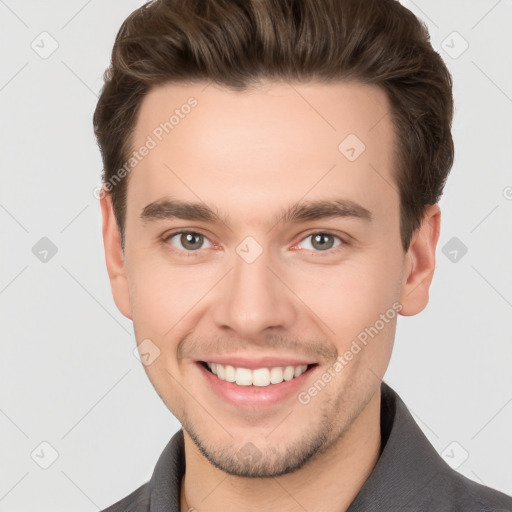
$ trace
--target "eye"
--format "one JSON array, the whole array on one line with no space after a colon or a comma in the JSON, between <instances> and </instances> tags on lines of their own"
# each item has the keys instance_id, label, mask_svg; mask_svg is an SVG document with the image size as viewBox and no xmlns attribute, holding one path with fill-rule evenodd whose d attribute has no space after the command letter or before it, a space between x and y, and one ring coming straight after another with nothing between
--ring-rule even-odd
<instances>
[{"instance_id":1,"label":"eye","mask_svg":"<svg viewBox=\"0 0 512 512\"><path fill-rule=\"evenodd\" d=\"M211 248L213 245L206 236L198 232L192 231L181 231L170 234L164 238L164 242L175 247L178 251L182 251L190 253L198 252L202 249ZM327 252L331 250L347 244L341 237L327 232L317 232L309 235L301 240L301 242L295 247L316 252Z\"/></svg>"},{"instance_id":2,"label":"eye","mask_svg":"<svg viewBox=\"0 0 512 512\"><path fill-rule=\"evenodd\" d=\"M200 233L191 231L183 231L172 234L165 238L165 241L178 249L187 251L188 252L193 252L203 248L211 247L212 245L206 237ZM208 244L206 247L202 247L205 242Z\"/></svg>"},{"instance_id":3,"label":"eye","mask_svg":"<svg viewBox=\"0 0 512 512\"><path fill-rule=\"evenodd\" d=\"M330 233L323 232L311 233L300 242L299 247L302 245L302 248L308 250L312 250L316 252L325 252L331 249L336 248L343 244L344 246L344 241L339 237ZM307 241L311 239L311 242ZM335 243L337 239L338 243Z\"/></svg>"}]
</instances>

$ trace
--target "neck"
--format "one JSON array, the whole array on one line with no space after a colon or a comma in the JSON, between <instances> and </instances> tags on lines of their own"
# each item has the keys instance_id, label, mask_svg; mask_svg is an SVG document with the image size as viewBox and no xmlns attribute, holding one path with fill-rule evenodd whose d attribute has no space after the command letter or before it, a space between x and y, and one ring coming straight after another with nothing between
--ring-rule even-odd
<instances>
[{"instance_id":1,"label":"neck","mask_svg":"<svg viewBox=\"0 0 512 512\"><path fill-rule=\"evenodd\" d=\"M366 407L342 436L325 451L309 461L300 469L292 473L272 478L245 478L229 475L211 465L207 459L202 455L188 435L184 431L185 447L186 473L182 481L181 502L181 511L191 510L214 512L223 512L236 506L237 512L246 512L263 509L268 511L295 512L307 510L309 512L335 512L346 511L359 492L375 466L379 457L381 446L380 419L380 390L373 397Z\"/></svg>"}]
</instances>

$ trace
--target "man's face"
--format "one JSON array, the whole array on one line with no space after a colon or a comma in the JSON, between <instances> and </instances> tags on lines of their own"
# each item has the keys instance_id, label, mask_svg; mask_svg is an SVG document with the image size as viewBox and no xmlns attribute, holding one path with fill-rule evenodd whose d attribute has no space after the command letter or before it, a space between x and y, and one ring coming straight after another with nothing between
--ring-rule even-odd
<instances>
[{"instance_id":1,"label":"man's face","mask_svg":"<svg viewBox=\"0 0 512 512\"><path fill-rule=\"evenodd\" d=\"M394 181L394 138L387 99L383 91L370 85L342 84L273 84L240 93L210 85L167 85L151 90L141 105L133 141L134 150L148 143L148 135L156 144L128 175L125 253L120 277L126 285L113 285L116 302L124 314L133 320L137 343L144 342L154 361L144 368L159 395L210 462L229 473L248 476L270 476L292 471L337 441L376 395L389 360L395 335L396 311L392 306L403 298L406 262L400 240L398 191ZM302 215L281 215L294 205L311 206L313 202L336 203L342 212L325 216L322 208L304 210ZM196 209L177 209L164 201L196 204L217 214L199 218ZM169 133L157 129L178 109L181 115ZM198 100L194 108L181 108L191 96ZM217 363L217 377L205 363Z\"/></svg>"}]
</instances>

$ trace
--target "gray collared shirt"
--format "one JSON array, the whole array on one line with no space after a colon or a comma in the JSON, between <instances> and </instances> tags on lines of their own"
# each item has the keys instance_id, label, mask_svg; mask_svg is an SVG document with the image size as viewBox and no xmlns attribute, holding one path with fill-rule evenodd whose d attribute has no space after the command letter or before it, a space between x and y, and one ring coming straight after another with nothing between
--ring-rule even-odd
<instances>
[{"instance_id":1,"label":"gray collared shirt","mask_svg":"<svg viewBox=\"0 0 512 512\"><path fill-rule=\"evenodd\" d=\"M381 427L382 447L379 459L371 474L350 506L348 512L512 512L512 497L472 481L452 469L441 457L425 436L396 392L383 382L381 388ZM103 511L108 512L180 512L180 494L181 480L185 470L185 460L183 430L179 430L171 439L160 456L150 481L144 484L128 496Z\"/></svg>"}]
</instances>

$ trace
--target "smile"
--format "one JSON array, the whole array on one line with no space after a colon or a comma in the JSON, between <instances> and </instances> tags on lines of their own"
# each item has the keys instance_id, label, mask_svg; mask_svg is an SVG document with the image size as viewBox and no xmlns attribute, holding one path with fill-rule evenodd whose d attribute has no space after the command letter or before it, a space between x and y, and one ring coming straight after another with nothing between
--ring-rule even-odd
<instances>
[{"instance_id":1,"label":"smile","mask_svg":"<svg viewBox=\"0 0 512 512\"><path fill-rule=\"evenodd\" d=\"M271 411L273 407L278 408L287 402L294 402L297 395L310 382L314 380L321 370L319 363L292 355L266 355L250 356L241 354L223 355L205 355L200 359L195 359L195 366L199 371L200 378L206 385L203 392L209 396L211 392L222 401L217 403L225 404L229 407L234 406L233 410L237 415L242 410L247 410L253 413L259 409L263 411Z\"/></svg>"},{"instance_id":2,"label":"smile","mask_svg":"<svg viewBox=\"0 0 512 512\"><path fill-rule=\"evenodd\" d=\"M229 365L224 365L219 363L207 362L203 362L204 366L219 379L227 382L234 383L239 386L253 386L264 387L292 380L300 376L308 370L308 365L288 366L251 369Z\"/></svg>"}]
</instances>

